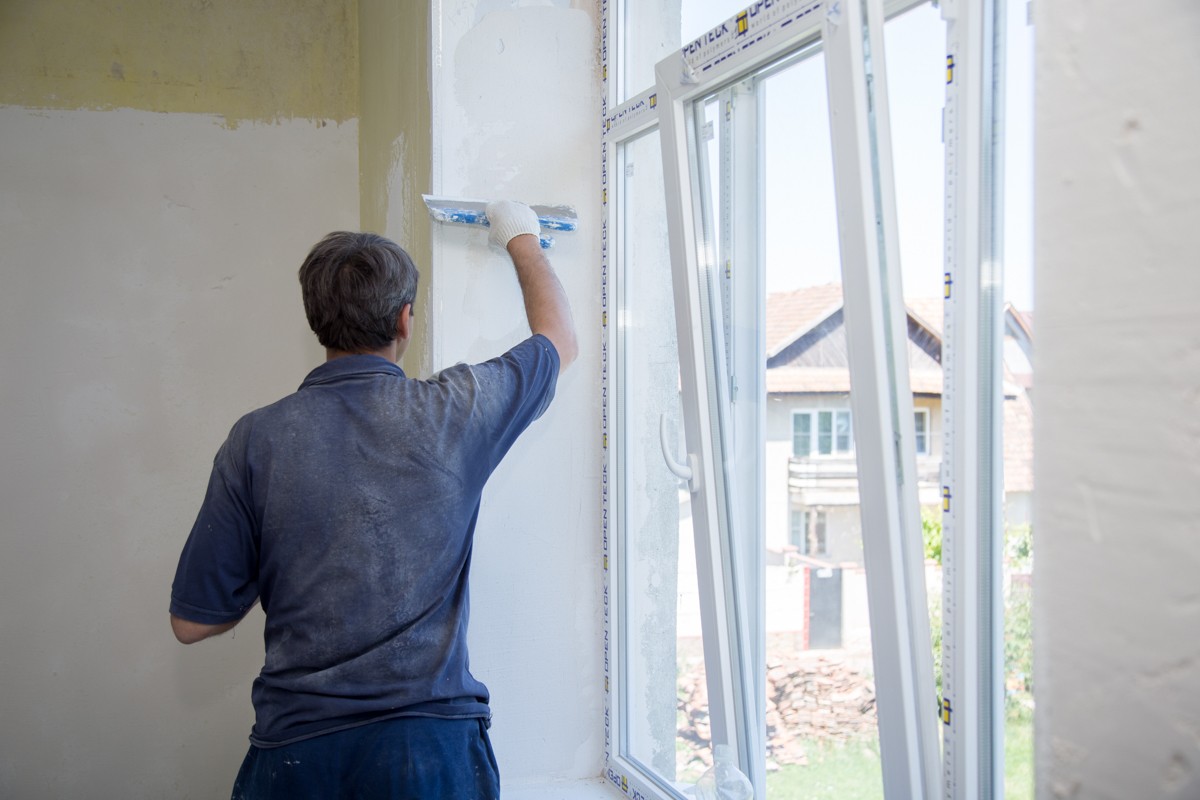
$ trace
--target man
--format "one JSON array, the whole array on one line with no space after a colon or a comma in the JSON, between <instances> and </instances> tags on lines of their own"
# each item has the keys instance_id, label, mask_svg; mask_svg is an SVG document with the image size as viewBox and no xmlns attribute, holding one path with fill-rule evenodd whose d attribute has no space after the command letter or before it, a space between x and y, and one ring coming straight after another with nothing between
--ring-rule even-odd
<instances>
[{"instance_id":1,"label":"man","mask_svg":"<svg viewBox=\"0 0 1200 800\"><path fill-rule=\"evenodd\" d=\"M453 366L426 382L407 378L396 363L409 342L418 271L400 246L373 234L332 233L313 248L300 270L306 316L327 353L327 362L310 373L297 392L239 419L216 456L207 494L180 559L172 591L171 624L178 640L189 644L228 631L260 600L265 614L265 664L251 691L256 714L250 748L234 785L234 798L493 798L499 795L498 772L487 733L489 690L469 673L467 656L468 574L482 486L517 437L550 404L559 372L578 355L573 322L564 292L539 246L537 218L529 207L507 201L489 204L490 242L506 249L517 272L532 337L484 364Z\"/></svg>"}]
</instances>

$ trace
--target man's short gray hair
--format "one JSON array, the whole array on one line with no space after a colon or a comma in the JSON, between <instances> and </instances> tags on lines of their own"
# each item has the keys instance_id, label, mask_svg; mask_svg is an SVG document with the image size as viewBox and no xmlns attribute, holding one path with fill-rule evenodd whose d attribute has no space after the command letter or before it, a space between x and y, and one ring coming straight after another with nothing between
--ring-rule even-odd
<instances>
[{"instance_id":1,"label":"man's short gray hair","mask_svg":"<svg viewBox=\"0 0 1200 800\"><path fill-rule=\"evenodd\" d=\"M313 247L299 271L305 311L311 328L325 348L349 352L369 352L385 347L396 337L397 318L404 305L412 303L415 297L419 274L410 256L395 242L373 233L335 232L329 234Z\"/></svg>"}]
</instances>

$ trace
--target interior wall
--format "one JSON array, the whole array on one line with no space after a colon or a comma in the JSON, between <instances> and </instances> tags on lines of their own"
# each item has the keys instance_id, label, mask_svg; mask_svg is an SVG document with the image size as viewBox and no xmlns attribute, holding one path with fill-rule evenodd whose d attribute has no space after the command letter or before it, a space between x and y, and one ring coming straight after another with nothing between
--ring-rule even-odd
<instances>
[{"instance_id":1,"label":"interior wall","mask_svg":"<svg viewBox=\"0 0 1200 800\"><path fill-rule=\"evenodd\" d=\"M249 686L262 661L261 612L256 611L230 636L186 648L174 641L168 622L169 591L178 555L198 509L217 447L239 415L292 391L324 355L305 324L296 272L309 246L330 229L358 227L357 32L354 0L73 3L66 0L0 3L0 243L0 559L0 797L227 797L253 721Z\"/></svg>"},{"instance_id":2,"label":"interior wall","mask_svg":"<svg viewBox=\"0 0 1200 800\"><path fill-rule=\"evenodd\" d=\"M604 738L603 618L601 600L599 358L599 146L598 4L590 0L535 2L461 0L434 5L433 39L433 193L447 196L575 205L579 215L579 231L559 234L549 254L574 308L581 357L560 380L553 405L516 445L485 490L473 563L471 638L473 672L490 686L494 716L492 735L507 796L542 796L535 787L598 777L602 771ZM506 257L487 248L485 230L437 225L433 233L433 365L488 359L528 335L516 279Z\"/></svg>"},{"instance_id":3,"label":"interior wall","mask_svg":"<svg viewBox=\"0 0 1200 800\"><path fill-rule=\"evenodd\" d=\"M1200 104L1195 102L1200 81L1200 9L1181 0L1150 0L1140 3L1037 2L1036 15L1036 361L1035 631L1037 792L1039 798L1200 798L1200 505L1200 282L1195 235L1200 213Z\"/></svg>"},{"instance_id":4,"label":"interior wall","mask_svg":"<svg viewBox=\"0 0 1200 800\"><path fill-rule=\"evenodd\" d=\"M357 57L337 35L358 25L354 0L76 3L25 0L0 4L0 409L0 676L0 796L225 796L250 726L249 684L261 661L260 619L253 615L233 636L185 649L171 638L165 612L174 564L202 495L212 455L233 419L293 389L321 354L304 323L294 273L308 246L328 229L359 226L359 165ZM1200 110L1188 101L1200 81L1197 12L1176 0L1137 4L1038 3L1037 188L1038 441L1037 730L1039 797L1187 797L1200 795L1199 518L1200 279L1189 234L1200 216ZM553 257L575 307L584 354L560 384L557 401L508 457L486 494L475 561L472 665L494 690L496 746L510 797L537 783L595 776L603 755L603 701L599 549L598 253L595 4L555 0L524 8L496 0L435 4L431 188L439 193L573 203L581 212L581 231L560 236ZM524 334L515 282L503 258L484 249L479 231L438 228L432 240L430 364L488 357Z\"/></svg>"}]
</instances>

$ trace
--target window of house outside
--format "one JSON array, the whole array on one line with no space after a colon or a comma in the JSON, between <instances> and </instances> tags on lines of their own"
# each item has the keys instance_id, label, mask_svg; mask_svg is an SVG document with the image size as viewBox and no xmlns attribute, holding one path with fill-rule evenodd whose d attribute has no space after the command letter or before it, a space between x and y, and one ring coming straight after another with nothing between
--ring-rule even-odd
<instances>
[{"instance_id":1,"label":"window of house outside","mask_svg":"<svg viewBox=\"0 0 1200 800\"><path fill-rule=\"evenodd\" d=\"M789 543L802 555L818 556L826 554L826 534L827 518L824 510L792 506L790 510L790 530Z\"/></svg>"},{"instance_id":2,"label":"window of house outside","mask_svg":"<svg viewBox=\"0 0 1200 800\"><path fill-rule=\"evenodd\" d=\"M918 455L928 455L930 452L929 444L930 436L929 421L930 417L928 409L917 409L914 413L914 423L916 438L916 451Z\"/></svg>"},{"instance_id":3,"label":"window of house outside","mask_svg":"<svg viewBox=\"0 0 1200 800\"><path fill-rule=\"evenodd\" d=\"M807 458L812 456L849 455L853 453L853 440L851 424L851 413L847 410L818 410L814 411L792 411L793 436L793 458Z\"/></svg>"}]
</instances>

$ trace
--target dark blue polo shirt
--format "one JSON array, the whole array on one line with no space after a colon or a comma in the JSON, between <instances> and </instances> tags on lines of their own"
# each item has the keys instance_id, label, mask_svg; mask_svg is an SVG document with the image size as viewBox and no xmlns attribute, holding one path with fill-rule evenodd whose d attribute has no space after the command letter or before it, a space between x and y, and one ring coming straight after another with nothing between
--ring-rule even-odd
<instances>
[{"instance_id":1,"label":"dark blue polo shirt","mask_svg":"<svg viewBox=\"0 0 1200 800\"><path fill-rule=\"evenodd\" d=\"M204 503L181 556L172 591L171 614L196 622L214 625L240 619L259 598L265 613L265 664L252 690L256 721L250 741L265 748L394 716L488 716L488 690L469 673L466 637L469 612L468 579L474 530L484 483L521 432L546 409L553 395L559 367L558 353L546 338L537 334L496 359L481 364L453 366L428 381L408 379L397 365L377 356L344 356L312 370L297 392L238 420L217 454Z\"/></svg>"}]
</instances>

